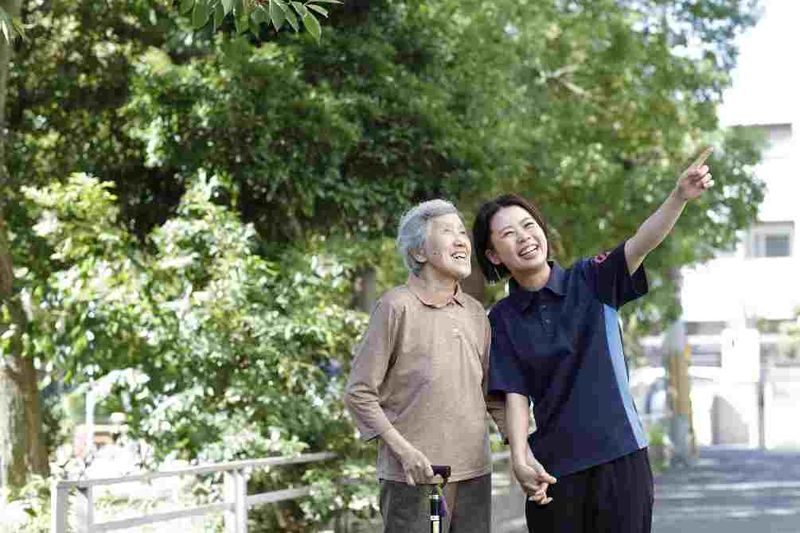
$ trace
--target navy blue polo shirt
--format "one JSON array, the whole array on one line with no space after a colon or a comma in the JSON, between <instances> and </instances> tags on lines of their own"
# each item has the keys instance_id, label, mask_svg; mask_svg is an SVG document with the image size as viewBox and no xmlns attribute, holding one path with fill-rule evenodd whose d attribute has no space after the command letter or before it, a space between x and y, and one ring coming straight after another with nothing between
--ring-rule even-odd
<instances>
[{"instance_id":1,"label":"navy blue polo shirt","mask_svg":"<svg viewBox=\"0 0 800 533\"><path fill-rule=\"evenodd\" d=\"M551 273L546 285L539 291L525 290L512 281L511 293L495 305L489 316L492 328L489 391L499 393L513 392L530 397L538 430L528 438L532 451L548 472L557 477L580 471L615 459L646 447L647 441L630 393L618 319L618 307L648 292L647 279L642 265L632 276L628 273L623 243L609 253L578 261L567 270L551 262Z\"/></svg>"}]
</instances>

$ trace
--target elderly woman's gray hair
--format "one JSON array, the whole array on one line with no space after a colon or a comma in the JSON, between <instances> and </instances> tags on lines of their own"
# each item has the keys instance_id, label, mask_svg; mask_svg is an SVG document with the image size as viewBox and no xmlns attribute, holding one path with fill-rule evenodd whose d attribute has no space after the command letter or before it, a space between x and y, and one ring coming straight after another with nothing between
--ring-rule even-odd
<instances>
[{"instance_id":1,"label":"elderly woman's gray hair","mask_svg":"<svg viewBox=\"0 0 800 533\"><path fill-rule=\"evenodd\" d=\"M399 225L397 239L397 249L409 271L415 274L419 273L425 263L418 262L412 255L412 251L420 249L424 246L430 221L440 216L451 214L461 215L454 205L446 200L434 199L419 204L408 211L402 216Z\"/></svg>"}]
</instances>

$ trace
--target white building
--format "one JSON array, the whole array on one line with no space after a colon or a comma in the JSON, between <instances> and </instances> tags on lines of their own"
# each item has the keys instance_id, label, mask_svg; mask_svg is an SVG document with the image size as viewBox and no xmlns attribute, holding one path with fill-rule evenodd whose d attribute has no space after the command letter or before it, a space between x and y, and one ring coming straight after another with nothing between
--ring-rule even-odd
<instances>
[{"instance_id":1,"label":"white building","mask_svg":"<svg viewBox=\"0 0 800 533\"><path fill-rule=\"evenodd\" d=\"M800 447L800 427L797 423L796 406L800 404L800 361L789 357L785 337L780 334L781 325L796 320L796 312L800 310L800 63L789 60L787 54L800 48L800 3L796 0L766 0L764 17L740 39L740 54L732 88L726 93L720 113L723 125L758 128L766 133L769 145L755 174L766 183L765 199L759 210L757 222L744 233L735 248L702 265L684 269L681 296L683 312L692 353L692 395L694 426L699 445L730 444L772 448ZM725 176L715 176L716 186L724 186Z\"/></svg>"},{"instance_id":2,"label":"white building","mask_svg":"<svg viewBox=\"0 0 800 533\"><path fill-rule=\"evenodd\" d=\"M742 126L756 128L765 132L769 141L762 164L756 169L757 176L767 184L765 199L760 208L757 222L743 237L736 249L702 266L684 271L684 287L682 298L686 322L701 324L729 322L743 315L748 318L770 321L783 321L792 318L800 302L800 171L800 63L780 61L789 51L800 50L800 3L796 0L773 0L765 2L765 14L758 24L740 39L740 54L731 89L726 92L720 114L724 126ZM718 176L717 186L724 186L725 176Z\"/></svg>"}]
</instances>

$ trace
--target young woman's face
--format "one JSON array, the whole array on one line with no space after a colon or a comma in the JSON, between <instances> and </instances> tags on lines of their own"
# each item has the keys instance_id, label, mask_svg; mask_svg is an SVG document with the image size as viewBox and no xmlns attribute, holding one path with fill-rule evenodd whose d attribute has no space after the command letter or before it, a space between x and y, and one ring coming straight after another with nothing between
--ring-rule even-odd
<instances>
[{"instance_id":1,"label":"young woman's face","mask_svg":"<svg viewBox=\"0 0 800 533\"><path fill-rule=\"evenodd\" d=\"M545 266L548 254L548 242L542 229L530 213L521 207L513 205L502 208L494 214L490 221L490 240L491 248L486 251L487 258L495 265L503 264L513 275L537 270Z\"/></svg>"}]
</instances>

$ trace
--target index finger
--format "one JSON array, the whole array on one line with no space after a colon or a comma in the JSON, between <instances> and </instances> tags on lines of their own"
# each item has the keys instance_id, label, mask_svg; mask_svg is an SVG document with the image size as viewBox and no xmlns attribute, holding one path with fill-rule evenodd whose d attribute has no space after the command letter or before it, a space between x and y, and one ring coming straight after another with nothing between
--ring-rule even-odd
<instances>
[{"instance_id":1,"label":"index finger","mask_svg":"<svg viewBox=\"0 0 800 533\"><path fill-rule=\"evenodd\" d=\"M553 484L557 483L557 479L545 471L538 475L540 482L549 484Z\"/></svg>"},{"instance_id":2,"label":"index finger","mask_svg":"<svg viewBox=\"0 0 800 533\"><path fill-rule=\"evenodd\" d=\"M704 164L706 160L711 154L714 150L713 146L709 146L704 149L692 163L688 168L698 168Z\"/></svg>"}]
</instances>

